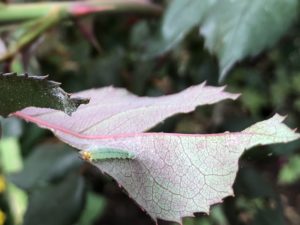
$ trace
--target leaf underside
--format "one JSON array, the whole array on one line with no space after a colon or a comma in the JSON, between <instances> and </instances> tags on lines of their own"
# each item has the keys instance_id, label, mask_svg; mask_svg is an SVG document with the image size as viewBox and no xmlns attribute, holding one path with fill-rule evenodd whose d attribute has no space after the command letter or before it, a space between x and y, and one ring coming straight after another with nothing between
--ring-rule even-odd
<instances>
[{"instance_id":1,"label":"leaf underside","mask_svg":"<svg viewBox=\"0 0 300 225\"><path fill-rule=\"evenodd\" d=\"M70 95L63 91L59 86L60 84L56 82L47 80L47 76L37 76L19 75L12 73L7 74L0 74L0 115L5 117L12 113L27 107L31 106L56 109L63 111L69 115L77 109L80 104L84 104L88 103L89 99L75 98L70 98Z\"/></svg>"},{"instance_id":2,"label":"leaf underside","mask_svg":"<svg viewBox=\"0 0 300 225\"><path fill-rule=\"evenodd\" d=\"M142 133L164 119L176 113L186 113L194 110L197 105L211 104L224 99L235 99L237 95L224 92L222 88L209 87L202 84L185 90L177 94L153 98L147 97L138 97L121 89L107 88L86 91L77 94L91 99L90 104L81 106L71 117L66 117L63 113L47 109L28 108L14 115L53 131L55 135L63 141L79 149L88 152L98 149L121 149L134 155L134 159L116 159L102 160L92 163L102 171L112 176L142 208L146 210L153 219L161 219L180 222L182 217L191 216L196 212L209 212L210 205L221 202L223 198L229 195L233 195L232 187L238 168L238 160L244 150L260 144L268 144L291 141L299 138L299 134L297 134L282 123L283 117L276 115L270 119L256 124L241 132L203 135L191 134L149 133Z\"/></svg>"}]
</instances>

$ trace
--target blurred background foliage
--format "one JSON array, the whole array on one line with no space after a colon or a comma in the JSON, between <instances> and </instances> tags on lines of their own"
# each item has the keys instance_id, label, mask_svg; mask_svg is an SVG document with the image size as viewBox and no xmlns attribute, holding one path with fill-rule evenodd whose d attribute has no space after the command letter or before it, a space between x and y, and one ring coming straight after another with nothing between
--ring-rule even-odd
<instances>
[{"instance_id":1,"label":"blurred background foliage","mask_svg":"<svg viewBox=\"0 0 300 225\"><path fill-rule=\"evenodd\" d=\"M74 20L68 20L49 30L25 54L16 56L13 61L0 63L0 71L28 72L34 75L50 74L51 79L62 83L62 88L71 93L86 89L111 85L125 88L138 95L156 96L178 92L186 87L206 81L210 85L219 85L218 80L219 73L217 58L204 49L204 39L199 36L198 28L192 29L182 41L166 53L149 57L149 50L157 40L157 34L161 24L161 17L130 13L97 14L91 18L84 18L80 25ZM2 129L2 137L0 143L0 225L24 224L29 225L122 225L133 224L138 225L155 224L146 213L141 210L112 179L80 160L75 150L61 143L49 132L13 118L1 119ZM268 118L276 112L288 116L287 125L300 128L300 12L297 17L283 37L271 48L254 57L248 58L237 64L229 73L224 83L229 91L243 93L237 102L226 102L200 108L186 115L178 115L167 120L152 130L156 131L190 133L210 133L240 130L254 122ZM184 225L300 225L300 140L292 143L255 148L245 153L239 162L240 168L234 186L235 197L227 197L223 203L212 207L211 215L197 214L196 218L184 218ZM167 1L157 1L163 7L167 7ZM160 220L160 224L172 224Z\"/></svg>"}]
</instances>

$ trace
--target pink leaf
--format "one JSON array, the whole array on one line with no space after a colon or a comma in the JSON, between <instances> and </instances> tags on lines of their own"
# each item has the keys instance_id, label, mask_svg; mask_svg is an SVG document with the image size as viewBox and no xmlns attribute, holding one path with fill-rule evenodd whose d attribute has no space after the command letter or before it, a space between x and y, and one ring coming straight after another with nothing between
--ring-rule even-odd
<instances>
[{"instance_id":1,"label":"pink leaf","mask_svg":"<svg viewBox=\"0 0 300 225\"><path fill-rule=\"evenodd\" d=\"M175 134L165 133L141 133L166 118L176 113L193 111L197 105L210 104L228 98L235 99L237 95L226 93L220 88L208 87L203 84L173 95L155 98L135 96L121 89L106 88L78 93L81 97L91 97L90 104L81 106L70 118L62 113L46 109L29 108L14 114L17 116L51 130L63 141L77 148L90 152L100 148L121 149L133 154L135 158L131 160L115 159L99 161L92 163L102 171L109 174L117 180L119 184L125 188L131 197L155 219L161 219L180 222L182 217L191 216L196 212L208 212L211 205L222 201L223 198L229 195L233 195L232 187L238 168L238 160L244 150L260 144L268 144L291 141L299 138L299 134L297 134L282 123L283 117L276 115L270 119L256 124L239 133L230 133L203 135Z\"/></svg>"},{"instance_id":2,"label":"pink leaf","mask_svg":"<svg viewBox=\"0 0 300 225\"><path fill-rule=\"evenodd\" d=\"M73 96L78 96L90 98L90 103L84 106L80 106L74 114L70 117L64 114L54 110L48 109L28 108L17 114L25 119L32 120L36 123L47 128L51 128L55 130L59 130L63 129L65 133L74 133L74 135L108 135L117 134L138 133L146 131L165 119L177 113L187 113L193 111L198 105L212 104L225 99L236 99L239 95L235 94L231 94L223 91L224 87L216 87L206 86L204 83L200 85L191 87L177 94L159 97L139 97L128 92L124 89L109 87L98 89L93 89L77 93Z\"/></svg>"}]
</instances>

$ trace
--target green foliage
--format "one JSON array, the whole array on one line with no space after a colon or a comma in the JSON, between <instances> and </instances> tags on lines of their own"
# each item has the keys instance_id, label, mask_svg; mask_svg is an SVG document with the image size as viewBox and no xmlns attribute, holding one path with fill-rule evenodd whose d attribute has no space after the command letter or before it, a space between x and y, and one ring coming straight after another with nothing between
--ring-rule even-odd
<instances>
[{"instance_id":1,"label":"green foliage","mask_svg":"<svg viewBox=\"0 0 300 225\"><path fill-rule=\"evenodd\" d=\"M73 170L80 167L82 163L77 154L68 147L64 145L56 144L57 145L51 144L53 145L43 145L38 147L28 156L24 162L24 166L23 170L17 173L10 175L10 180L18 186L23 189L27 191L33 190L36 186L42 186L54 180L60 179L68 173Z\"/></svg>"},{"instance_id":2,"label":"green foliage","mask_svg":"<svg viewBox=\"0 0 300 225\"><path fill-rule=\"evenodd\" d=\"M84 202L84 182L82 177L80 177L76 174L71 174L57 184L45 186L35 190L29 195L29 200L28 207L26 213L24 217L24 225L38 225L40 224L51 225L55 224L60 225L64 225L73 224L79 216L82 206ZM67 213L64 212L67 210Z\"/></svg>"},{"instance_id":3,"label":"green foliage","mask_svg":"<svg viewBox=\"0 0 300 225\"><path fill-rule=\"evenodd\" d=\"M85 200L85 184L82 177L77 175L82 163L75 152L67 146L60 144L49 144L37 147L27 158L24 162L24 168L19 172L10 174L9 180L28 193L28 205L24 216L24 220L23 224L37 225L40 224L54 224L67 225L72 223L77 220L83 208ZM64 209L68 209L68 213L65 213Z\"/></svg>"},{"instance_id":4,"label":"green foliage","mask_svg":"<svg viewBox=\"0 0 300 225\"><path fill-rule=\"evenodd\" d=\"M246 56L252 56L256 55L263 50L273 45L285 32L295 17L297 10L298 0L292 0L285 1L277 0L271 0L267 1L255 0L251 1L243 0L236 2L226 0L224 1L219 1L213 9L208 14L201 27L201 32L204 36L206 40L205 44L207 48L218 56L221 73L220 78L222 81L225 75L234 63L242 59Z\"/></svg>"},{"instance_id":5,"label":"green foliage","mask_svg":"<svg viewBox=\"0 0 300 225\"><path fill-rule=\"evenodd\" d=\"M116 0L103 1L99 2L90 0L90 1L69 2L65 1L57 2L28 3L10 4L1 4L0 9L1 10L0 17L0 25L4 25L2 29L11 31L10 24L15 23L20 23L18 30L14 32L11 32L10 37L9 46L5 52L0 51L0 61L10 60L16 56L20 52L25 50L45 32L59 23L69 19L99 13L114 11L133 11L156 14L160 11L157 6L148 2L140 0Z\"/></svg>"},{"instance_id":6,"label":"green foliage","mask_svg":"<svg viewBox=\"0 0 300 225\"><path fill-rule=\"evenodd\" d=\"M295 18L297 12L298 0L292 0L283 1L279 0L271 0L267 1L255 0L251 1L245 0L236 1L226 0L184 1L177 0L172 2L165 15L162 28L163 37L170 46L182 39L195 25L200 25L200 33L205 37L205 45L208 50L218 56L220 71L220 80L224 80L226 74L236 62L241 60L247 56L255 56L263 50L272 46L286 31Z\"/></svg>"}]
</instances>

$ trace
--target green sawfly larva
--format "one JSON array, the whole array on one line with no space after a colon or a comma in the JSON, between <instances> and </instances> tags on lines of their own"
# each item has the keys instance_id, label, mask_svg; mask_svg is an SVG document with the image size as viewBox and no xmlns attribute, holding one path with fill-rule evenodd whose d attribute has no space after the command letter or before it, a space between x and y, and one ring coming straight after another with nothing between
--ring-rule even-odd
<instances>
[{"instance_id":1,"label":"green sawfly larva","mask_svg":"<svg viewBox=\"0 0 300 225\"><path fill-rule=\"evenodd\" d=\"M132 159L134 158L134 154L123 150L111 148L98 148L100 149L86 150L80 152L82 158L87 161L91 162L95 162L103 160L112 159Z\"/></svg>"}]
</instances>

